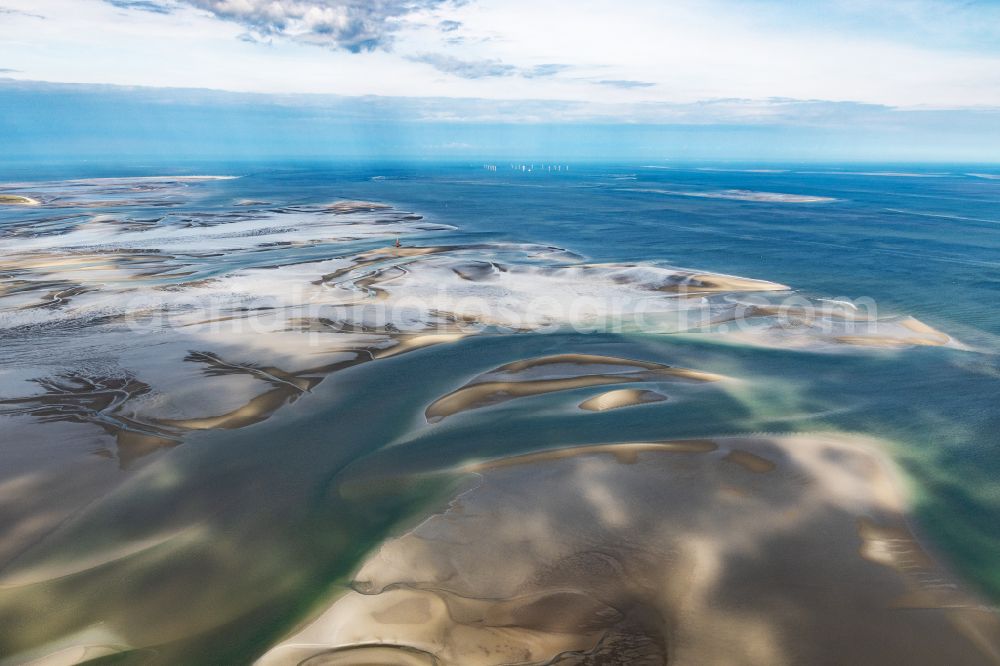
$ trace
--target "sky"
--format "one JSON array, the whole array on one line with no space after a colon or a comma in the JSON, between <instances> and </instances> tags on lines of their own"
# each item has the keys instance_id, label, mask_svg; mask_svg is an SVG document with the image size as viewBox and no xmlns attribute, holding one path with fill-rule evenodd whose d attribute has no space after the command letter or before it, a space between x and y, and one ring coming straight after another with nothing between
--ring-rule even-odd
<instances>
[{"instance_id":1,"label":"sky","mask_svg":"<svg viewBox=\"0 0 1000 666\"><path fill-rule=\"evenodd\" d=\"M261 155L324 153L355 156L514 156L520 146L525 157L621 157L731 159L996 161L1000 155L1000 0L797 0L615 0L0 0L0 135L12 156L83 154L101 144L132 155L145 151Z\"/></svg>"}]
</instances>

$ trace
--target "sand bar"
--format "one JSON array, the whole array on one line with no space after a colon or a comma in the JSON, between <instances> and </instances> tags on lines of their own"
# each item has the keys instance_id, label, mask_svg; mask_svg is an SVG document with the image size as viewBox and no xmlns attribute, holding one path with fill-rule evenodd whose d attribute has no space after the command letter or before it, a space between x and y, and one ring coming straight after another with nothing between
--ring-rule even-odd
<instances>
[{"instance_id":1,"label":"sand bar","mask_svg":"<svg viewBox=\"0 0 1000 666\"><path fill-rule=\"evenodd\" d=\"M427 407L425 414L428 421L433 423L462 412L505 402L514 399L601 385L657 381L679 381L710 382L722 380L722 376L696 370L669 366L653 362L598 355L578 354L562 354L511 362L475 377L464 386L440 398Z\"/></svg>"},{"instance_id":2,"label":"sand bar","mask_svg":"<svg viewBox=\"0 0 1000 666\"><path fill-rule=\"evenodd\" d=\"M40 201L29 197L17 195L5 194L0 194L0 205L16 205L35 206L40 205Z\"/></svg>"},{"instance_id":3,"label":"sand bar","mask_svg":"<svg viewBox=\"0 0 1000 666\"><path fill-rule=\"evenodd\" d=\"M524 664L634 664L784 666L807 663L862 664L996 664L1000 658L1000 624L993 612L960 586L921 546L906 526L907 501L888 462L865 440L828 435L717 439L706 443L609 444L528 455L459 468L478 480L443 509L407 533L387 541L369 555L348 590L307 625L263 655L261 666L321 663L326 656L342 655L347 663L477 665ZM380 649L378 662L364 662L360 650Z\"/></svg>"},{"instance_id":4,"label":"sand bar","mask_svg":"<svg viewBox=\"0 0 1000 666\"><path fill-rule=\"evenodd\" d=\"M667 400L666 396L651 390L635 389L619 389L606 392L582 402L579 406L582 410L593 411L605 411Z\"/></svg>"}]
</instances>

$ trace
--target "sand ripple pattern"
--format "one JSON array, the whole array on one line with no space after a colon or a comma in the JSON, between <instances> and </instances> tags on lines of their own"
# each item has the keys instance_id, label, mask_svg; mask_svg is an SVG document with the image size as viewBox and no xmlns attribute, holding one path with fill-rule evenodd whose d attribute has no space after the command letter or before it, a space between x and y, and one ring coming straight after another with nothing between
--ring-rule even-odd
<instances>
[{"instance_id":1,"label":"sand ripple pattern","mask_svg":"<svg viewBox=\"0 0 1000 666\"><path fill-rule=\"evenodd\" d=\"M362 564L347 592L307 626L267 653L258 663L262 666L323 663L482 665L519 664L645 664L778 666L808 663L881 664L996 663L1000 656L1000 625L992 612L966 593L918 546L903 518L904 499L886 462L864 440L821 436L757 437L597 445L530 454L461 467L471 484L443 510L404 535L387 541Z\"/></svg>"}]
</instances>

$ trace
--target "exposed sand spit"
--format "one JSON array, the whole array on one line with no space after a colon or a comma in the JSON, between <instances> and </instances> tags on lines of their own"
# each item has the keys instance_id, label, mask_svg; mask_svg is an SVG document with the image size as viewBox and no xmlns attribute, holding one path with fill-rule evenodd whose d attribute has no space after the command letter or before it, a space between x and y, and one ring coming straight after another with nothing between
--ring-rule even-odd
<instances>
[{"instance_id":1,"label":"exposed sand spit","mask_svg":"<svg viewBox=\"0 0 1000 666\"><path fill-rule=\"evenodd\" d=\"M582 455L610 454L621 464L634 464L638 462L640 453L646 452L704 453L718 450L718 445L714 441L706 439L694 439L690 440L670 440L658 442L647 442L620 444L603 444L553 449L464 465L458 469L463 472L477 473L499 468L545 461L566 459Z\"/></svg>"},{"instance_id":2,"label":"exposed sand spit","mask_svg":"<svg viewBox=\"0 0 1000 666\"><path fill-rule=\"evenodd\" d=\"M691 293L774 291L787 291L789 287L777 283L761 280L718 274L692 273L689 278L679 284L668 287L661 287L660 291L686 292Z\"/></svg>"},{"instance_id":3,"label":"exposed sand spit","mask_svg":"<svg viewBox=\"0 0 1000 666\"><path fill-rule=\"evenodd\" d=\"M896 323L895 330L882 334L875 334L851 336L840 336L835 339L842 343L863 346L894 348L909 346L941 346L957 344L950 336L912 317L908 317Z\"/></svg>"},{"instance_id":4,"label":"exposed sand spit","mask_svg":"<svg viewBox=\"0 0 1000 666\"><path fill-rule=\"evenodd\" d=\"M40 205L40 201L26 196L6 194L0 194L0 205L16 205L35 206Z\"/></svg>"},{"instance_id":5,"label":"exposed sand spit","mask_svg":"<svg viewBox=\"0 0 1000 666\"><path fill-rule=\"evenodd\" d=\"M678 196L753 202L774 203L828 203L837 201L836 198L822 196L748 190L744 189L732 189L713 191L707 191L647 189L632 188L634 191L649 192Z\"/></svg>"},{"instance_id":6,"label":"exposed sand spit","mask_svg":"<svg viewBox=\"0 0 1000 666\"><path fill-rule=\"evenodd\" d=\"M904 522L905 502L886 463L864 443L826 435L773 438L721 438L714 441L604 445L533 454L460 468L479 475L477 483L409 533L384 543L360 568L350 589L304 629L269 651L258 663L266 666L309 663L448 664L724 664L774 666L809 663L868 664L1000 664L1000 625L992 612L958 586L918 545Z\"/></svg>"},{"instance_id":7,"label":"exposed sand spit","mask_svg":"<svg viewBox=\"0 0 1000 666\"><path fill-rule=\"evenodd\" d=\"M426 419L432 423L461 412L502 403L514 399L594 386L625 383L660 381L681 381L710 382L722 379L720 375L684 368L678 368L652 362L597 355L575 354L562 354L509 363L476 377L460 388L435 401L425 411ZM627 400L630 393L610 398L610 402Z\"/></svg>"},{"instance_id":8,"label":"exposed sand spit","mask_svg":"<svg viewBox=\"0 0 1000 666\"><path fill-rule=\"evenodd\" d=\"M683 368L677 368L654 362L601 355L574 353L567 353L512 362L499 367L489 373L484 374L483 377L497 375L524 375L539 368L556 375L563 373L578 373L594 366L610 366L609 371L631 372L638 370L650 370L661 371L691 379L714 381L721 379L721 376Z\"/></svg>"},{"instance_id":9,"label":"exposed sand spit","mask_svg":"<svg viewBox=\"0 0 1000 666\"><path fill-rule=\"evenodd\" d=\"M603 411L667 400L666 396L651 390L635 389L620 389L606 392L581 402L579 408L590 411Z\"/></svg>"},{"instance_id":10,"label":"exposed sand spit","mask_svg":"<svg viewBox=\"0 0 1000 666\"><path fill-rule=\"evenodd\" d=\"M342 200L326 206L326 210L338 214L347 214L361 212L372 212L389 209L392 207L382 203L365 201L347 200Z\"/></svg>"}]
</instances>

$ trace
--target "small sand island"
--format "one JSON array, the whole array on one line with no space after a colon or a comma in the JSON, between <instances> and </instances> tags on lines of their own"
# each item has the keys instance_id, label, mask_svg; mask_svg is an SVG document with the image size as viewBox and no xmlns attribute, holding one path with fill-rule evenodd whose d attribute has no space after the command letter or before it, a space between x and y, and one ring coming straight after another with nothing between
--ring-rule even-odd
<instances>
[{"instance_id":1,"label":"small sand island","mask_svg":"<svg viewBox=\"0 0 1000 666\"><path fill-rule=\"evenodd\" d=\"M635 388L614 390L603 393L581 402L578 408L589 411L605 411L667 400L667 397L655 391Z\"/></svg>"},{"instance_id":2,"label":"small sand island","mask_svg":"<svg viewBox=\"0 0 1000 666\"><path fill-rule=\"evenodd\" d=\"M705 198L724 199L755 202L782 203L826 203L836 201L837 199L829 197L771 192L766 192L736 189L704 192L695 192L673 191L668 193L676 195Z\"/></svg>"},{"instance_id":3,"label":"small sand island","mask_svg":"<svg viewBox=\"0 0 1000 666\"><path fill-rule=\"evenodd\" d=\"M626 383L661 381L715 382L724 378L719 375L686 368L673 367L653 362L586 354L563 354L513 362L480 375L458 389L438 399L426 409L425 416L430 424L462 412L499 404L516 399L590 387ZM666 399L658 393L636 389L626 389L603 394L580 405L585 410L597 411Z\"/></svg>"},{"instance_id":4,"label":"small sand island","mask_svg":"<svg viewBox=\"0 0 1000 666\"><path fill-rule=\"evenodd\" d=\"M326 210L335 214L346 214L362 212L372 212L389 209L392 206L376 202L349 200L341 200L326 206Z\"/></svg>"},{"instance_id":5,"label":"small sand island","mask_svg":"<svg viewBox=\"0 0 1000 666\"><path fill-rule=\"evenodd\" d=\"M35 206L40 205L40 201L32 198L19 195L5 194L0 194L0 205L8 205Z\"/></svg>"}]
</instances>

